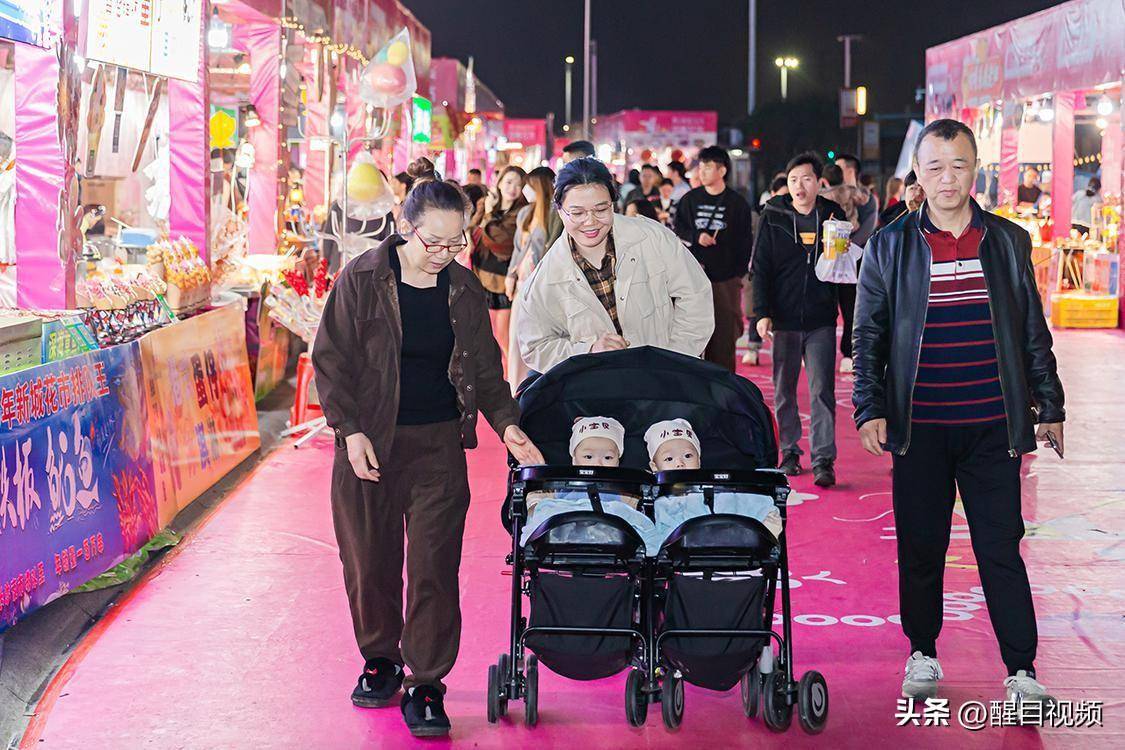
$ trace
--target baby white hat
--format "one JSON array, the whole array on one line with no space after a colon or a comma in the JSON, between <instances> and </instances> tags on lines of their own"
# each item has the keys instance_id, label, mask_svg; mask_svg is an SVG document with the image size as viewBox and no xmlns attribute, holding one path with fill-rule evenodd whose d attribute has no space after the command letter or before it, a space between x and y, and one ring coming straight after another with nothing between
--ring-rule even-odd
<instances>
[{"instance_id":1,"label":"baby white hat","mask_svg":"<svg viewBox=\"0 0 1125 750\"><path fill-rule=\"evenodd\" d=\"M701 453L701 445L697 435L689 422L684 419L674 419L659 422L652 425L646 432L644 438L647 445L650 460L654 459L656 453L663 444L671 440L685 440L691 443L695 448L697 453Z\"/></svg>"},{"instance_id":2,"label":"baby white hat","mask_svg":"<svg viewBox=\"0 0 1125 750\"><path fill-rule=\"evenodd\" d=\"M572 457L581 442L589 438L605 438L611 440L616 446L620 454L624 454L625 429L618 420L607 417L597 416L593 417L577 418L572 426L572 434L569 445L569 451Z\"/></svg>"}]
</instances>

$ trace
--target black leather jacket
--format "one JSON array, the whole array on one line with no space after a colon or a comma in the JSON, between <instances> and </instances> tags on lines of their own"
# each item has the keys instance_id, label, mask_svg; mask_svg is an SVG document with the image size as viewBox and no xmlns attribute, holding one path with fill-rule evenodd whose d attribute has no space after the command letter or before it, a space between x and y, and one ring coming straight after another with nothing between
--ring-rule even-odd
<instances>
[{"instance_id":1,"label":"black leather jacket","mask_svg":"<svg viewBox=\"0 0 1125 750\"><path fill-rule=\"evenodd\" d=\"M855 381L853 396L856 427L879 417L887 420L887 449L901 456L909 448L911 433L911 407L930 289L931 251L921 232L918 210L904 215L877 233L867 245L858 285L853 338ZM1017 455L1036 450L1034 424L1063 422L1065 418L1064 395L1032 267L1030 237L1024 229L994 214L984 213L974 202L973 207L983 221L984 231L979 253L989 297L1011 453Z\"/></svg>"}]
</instances>

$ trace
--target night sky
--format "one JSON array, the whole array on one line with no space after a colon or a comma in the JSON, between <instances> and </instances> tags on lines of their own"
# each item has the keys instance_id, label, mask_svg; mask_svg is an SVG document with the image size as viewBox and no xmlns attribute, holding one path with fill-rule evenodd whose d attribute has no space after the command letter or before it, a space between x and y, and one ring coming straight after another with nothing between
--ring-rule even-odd
<instances>
[{"instance_id":1,"label":"night sky","mask_svg":"<svg viewBox=\"0 0 1125 750\"><path fill-rule=\"evenodd\" d=\"M790 98L820 93L835 100L835 90L843 85L843 45L835 40L838 35L857 32L866 38L853 46L853 85L868 85L871 112L902 112L914 107L914 90L924 84L924 50L929 47L1060 3L1041 0L960 0L936 2L869 0L758 0L758 104L780 98L778 73L773 61L780 53L798 56L801 69L789 78ZM592 35L599 43L599 110L604 114L631 107L658 109L718 109L720 121L734 121L746 113L747 3L740 0L592 0ZM574 117L581 118L583 0L403 0L433 33L433 56L475 57L477 74L505 104L509 117L538 117L552 110L561 124L564 105L564 56L575 55Z\"/></svg>"}]
</instances>

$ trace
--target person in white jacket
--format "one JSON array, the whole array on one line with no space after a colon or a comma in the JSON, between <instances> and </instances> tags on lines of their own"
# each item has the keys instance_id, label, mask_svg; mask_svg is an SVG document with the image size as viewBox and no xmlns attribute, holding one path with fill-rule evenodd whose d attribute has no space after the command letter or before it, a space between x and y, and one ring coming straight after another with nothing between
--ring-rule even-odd
<instances>
[{"instance_id":1,"label":"person in white jacket","mask_svg":"<svg viewBox=\"0 0 1125 750\"><path fill-rule=\"evenodd\" d=\"M554 199L566 231L548 251L527 282L519 302L518 338L520 355L531 370L543 373L572 356L642 346L655 346L697 357L702 354L715 328L711 286L703 269L671 230L649 219L614 214L617 190L606 165L591 157L571 161L561 170L556 181Z\"/></svg>"}]
</instances>

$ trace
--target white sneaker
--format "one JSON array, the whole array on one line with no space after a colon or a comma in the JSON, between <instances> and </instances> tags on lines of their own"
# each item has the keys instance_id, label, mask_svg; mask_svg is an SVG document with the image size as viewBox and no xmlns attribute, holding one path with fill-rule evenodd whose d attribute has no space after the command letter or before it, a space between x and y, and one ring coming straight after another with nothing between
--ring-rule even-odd
<instances>
[{"instance_id":1,"label":"white sneaker","mask_svg":"<svg viewBox=\"0 0 1125 750\"><path fill-rule=\"evenodd\" d=\"M1029 676L1025 670L1019 670L1015 676L1007 677L1004 681L1007 700L1017 703L1028 702L1037 702L1045 704L1056 703L1056 699L1047 693L1045 686L1034 678Z\"/></svg>"},{"instance_id":2,"label":"white sneaker","mask_svg":"<svg viewBox=\"0 0 1125 750\"><path fill-rule=\"evenodd\" d=\"M938 680L944 677L939 663L936 658L924 656L920 651L915 651L906 662L902 691L903 696L909 698L931 698L937 696Z\"/></svg>"},{"instance_id":3,"label":"white sneaker","mask_svg":"<svg viewBox=\"0 0 1125 750\"><path fill-rule=\"evenodd\" d=\"M853 373L854 371L853 359L849 357L843 357L841 360L840 367L839 369L840 373Z\"/></svg>"},{"instance_id":4,"label":"white sneaker","mask_svg":"<svg viewBox=\"0 0 1125 750\"><path fill-rule=\"evenodd\" d=\"M757 350L749 350L742 355L742 364L746 365L757 366L759 363L759 354Z\"/></svg>"}]
</instances>

